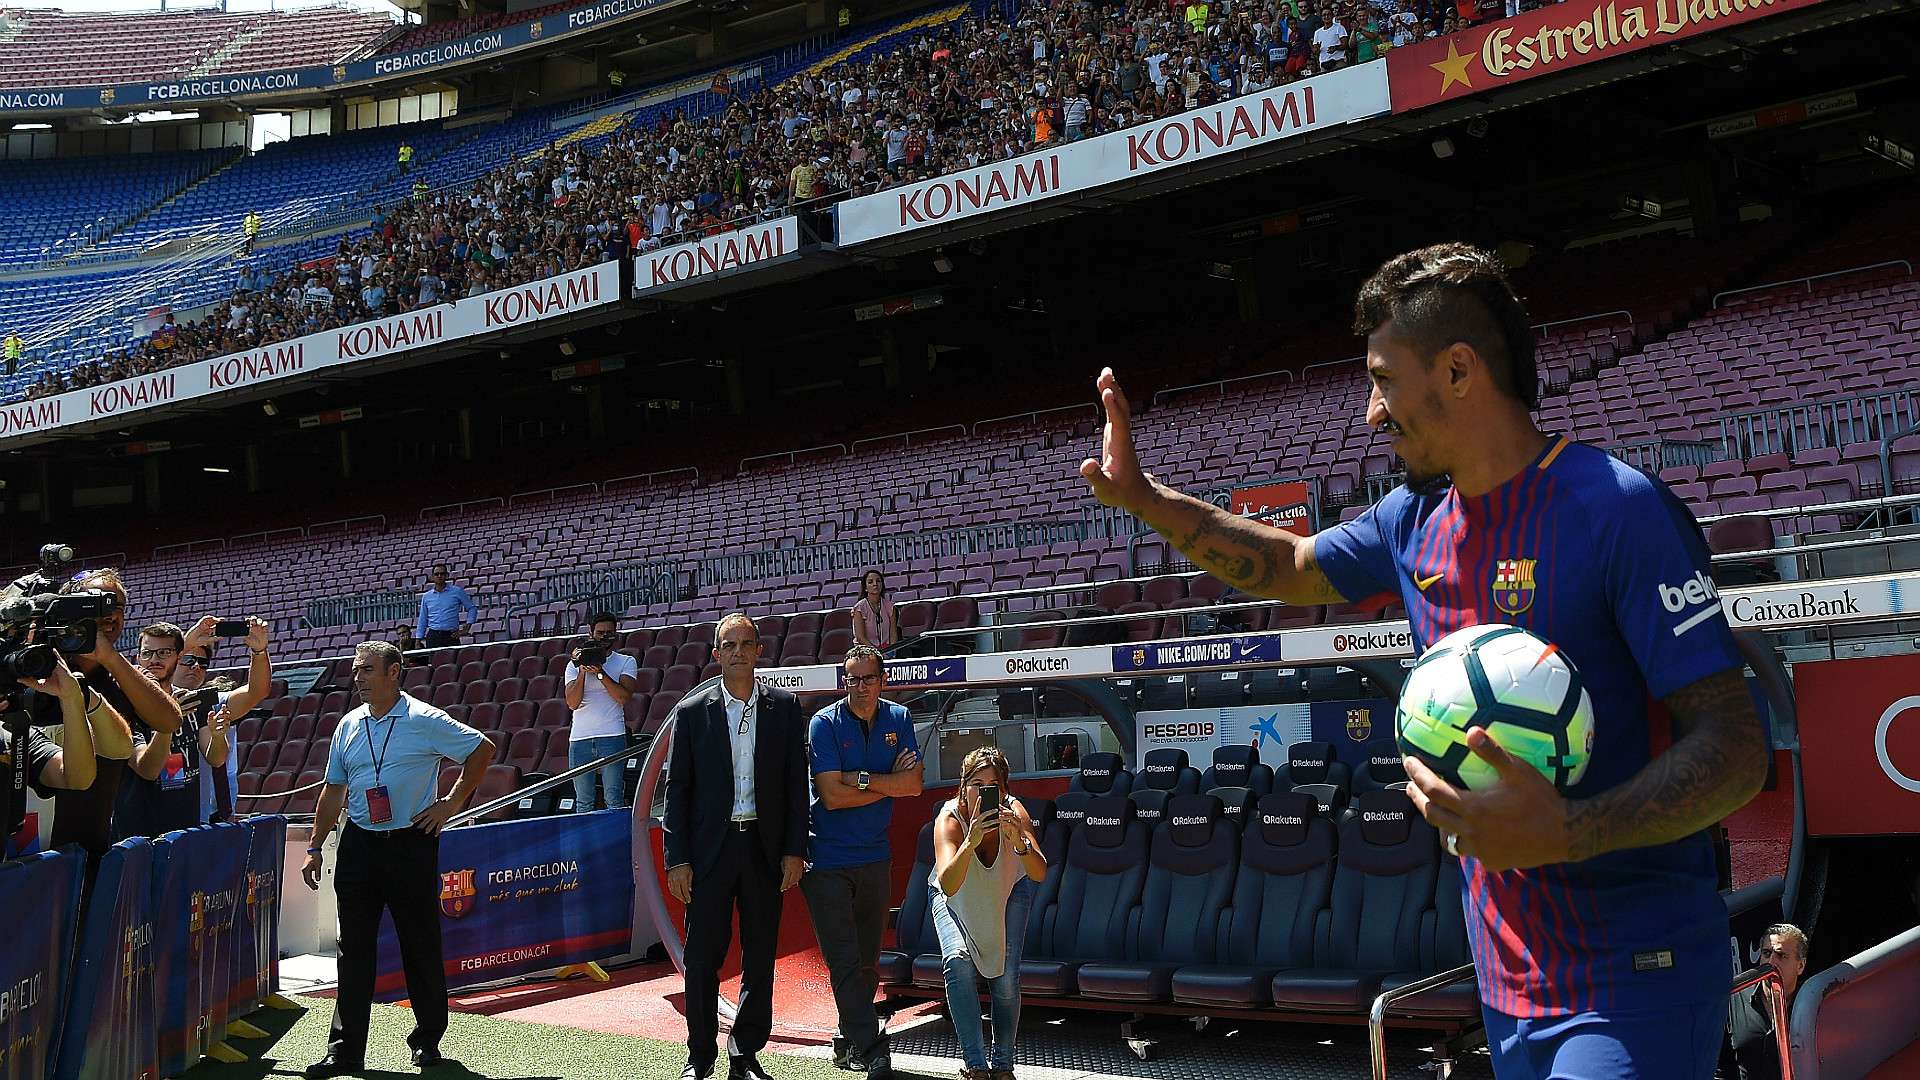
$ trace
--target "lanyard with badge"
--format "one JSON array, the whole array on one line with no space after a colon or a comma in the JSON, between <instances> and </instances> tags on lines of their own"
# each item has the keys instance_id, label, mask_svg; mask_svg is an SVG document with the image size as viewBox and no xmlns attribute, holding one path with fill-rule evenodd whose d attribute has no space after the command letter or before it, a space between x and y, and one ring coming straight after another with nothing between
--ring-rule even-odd
<instances>
[{"instance_id":1,"label":"lanyard with badge","mask_svg":"<svg viewBox=\"0 0 1920 1080\"><path fill-rule=\"evenodd\" d=\"M389 717L390 726L377 757L374 752L370 729L371 721L362 728L374 772L375 785L365 792L370 823L375 825L386 824L392 820L392 806L388 789L381 781L381 772L394 731L397 727L398 717Z\"/></svg>"}]
</instances>

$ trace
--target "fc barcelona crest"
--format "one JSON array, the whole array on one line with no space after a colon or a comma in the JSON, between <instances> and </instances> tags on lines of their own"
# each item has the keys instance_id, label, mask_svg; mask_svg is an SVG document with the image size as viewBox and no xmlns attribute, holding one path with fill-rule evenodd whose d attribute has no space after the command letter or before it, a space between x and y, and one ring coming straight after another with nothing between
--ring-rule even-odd
<instances>
[{"instance_id":1,"label":"fc barcelona crest","mask_svg":"<svg viewBox=\"0 0 1920 1080\"><path fill-rule=\"evenodd\" d=\"M334 82L343 82L347 80L348 75L347 68L343 65L337 65L333 67L332 74Z\"/></svg>"},{"instance_id":2,"label":"fc barcelona crest","mask_svg":"<svg viewBox=\"0 0 1920 1080\"><path fill-rule=\"evenodd\" d=\"M100 104L104 106L115 104L116 92L115 88L110 87L99 90Z\"/></svg>"},{"instance_id":3,"label":"fc barcelona crest","mask_svg":"<svg viewBox=\"0 0 1920 1080\"><path fill-rule=\"evenodd\" d=\"M1147 661L1147 653L1144 647L1137 647L1133 649L1132 656L1133 664L1135 668L1145 668Z\"/></svg>"},{"instance_id":4,"label":"fc barcelona crest","mask_svg":"<svg viewBox=\"0 0 1920 1080\"><path fill-rule=\"evenodd\" d=\"M898 732L886 732L884 735L884 741L889 747L898 746Z\"/></svg>"},{"instance_id":5,"label":"fc barcelona crest","mask_svg":"<svg viewBox=\"0 0 1920 1080\"><path fill-rule=\"evenodd\" d=\"M538 40L542 37L544 29L544 20L536 20L529 26L529 35L531 40Z\"/></svg>"},{"instance_id":6,"label":"fc barcelona crest","mask_svg":"<svg viewBox=\"0 0 1920 1080\"><path fill-rule=\"evenodd\" d=\"M1493 602L1496 609L1505 615L1519 615L1530 608L1534 598L1537 559L1504 559L1497 561L1495 579L1493 585Z\"/></svg>"},{"instance_id":7,"label":"fc barcelona crest","mask_svg":"<svg viewBox=\"0 0 1920 1080\"><path fill-rule=\"evenodd\" d=\"M1373 729L1370 707L1348 709L1346 717L1346 730L1350 738L1356 742L1365 742L1371 737Z\"/></svg>"},{"instance_id":8,"label":"fc barcelona crest","mask_svg":"<svg viewBox=\"0 0 1920 1080\"><path fill-rule=\"evenodd\" d=\"M473 909L477 892L474 880L475 871L471 868L442 874L442 885L440 899L442 913L453 919L461 918Z\"/></svg>"}]
</instances>

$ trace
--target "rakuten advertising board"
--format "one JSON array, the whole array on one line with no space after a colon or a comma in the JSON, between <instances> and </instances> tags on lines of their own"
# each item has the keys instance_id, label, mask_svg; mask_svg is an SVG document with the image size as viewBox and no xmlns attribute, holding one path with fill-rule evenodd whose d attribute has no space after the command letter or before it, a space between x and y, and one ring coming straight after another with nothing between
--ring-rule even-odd
<instances>
[{"instance_id":1,"label":"rakuten advertising board","mask_svg":"<svg viewBox=\"0 0 1920 1080\"><path fill-rule=\"evenodd\" d=\"M729 271L764 263L796 252L801 242L798 217L787 217L773 221L645 253L635 259L634 295L638 295L679 285Z\"/></svg>"},{"instance_id":2,"label":"rakuten advertising board","mask_svg":"<svg viewBox=\"0 0 1920 1080\"><path fill-rule=\"evenodd\" d=\"M266 383L317 370L376 359L502 331L612 303L619 298L619 267L608 262L567 274L382 319L359 323L238 353L189 363L169 370L53 396L0 406L0 440L140 412L148 409Z\"/></svg>"},{"instance_id":3,"label":"rakuten advertising board","mask_svg":"<svg viewBox=\"0 0 1920 1080\"><path fill-rule=\"evenodd\" d=\"M843 247L1022 206L1131 179L1387 112L1391 104L1385 62L1373 62L1127 129L990 165L847 201L837 207L837 242Z\"/></svg>"}]
</instances>

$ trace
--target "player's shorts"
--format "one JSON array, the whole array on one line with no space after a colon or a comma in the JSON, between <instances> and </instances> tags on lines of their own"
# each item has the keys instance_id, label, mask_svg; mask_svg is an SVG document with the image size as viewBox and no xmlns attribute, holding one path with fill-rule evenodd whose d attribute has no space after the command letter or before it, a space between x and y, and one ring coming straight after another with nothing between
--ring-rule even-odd
<instances>
[{"instance_id":1,"label":"player's shorts","mask_svg":"<svg viewBox=\"0 0 1920 1080\"><path fill-rule=\"evenodd\" d=\"M1488 1045L1498 1080L1711 1080L1728 1022L1728 999L1722 998L1709 1004L1519 1019L1483 1007Z\"/></svg>"}]
</instances>

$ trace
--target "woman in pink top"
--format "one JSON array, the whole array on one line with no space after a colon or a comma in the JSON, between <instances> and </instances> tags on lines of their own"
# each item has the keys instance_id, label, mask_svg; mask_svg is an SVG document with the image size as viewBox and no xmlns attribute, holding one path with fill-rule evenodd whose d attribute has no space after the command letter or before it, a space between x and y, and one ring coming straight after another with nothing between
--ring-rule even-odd
<instances>
[{"instance_id":1,"label":"woman in pink top","mask_svg":"<svg viewBox=\"0 0 1920 1080\"><path fill-rule=\"evenodd\" d=\"M879 570L869 570L863 575L860 599L853 608L853 627L856 641L885 651L896 643L898 634L894 605L886 593L883 576Z\"/></svg>"}]
</instances>

